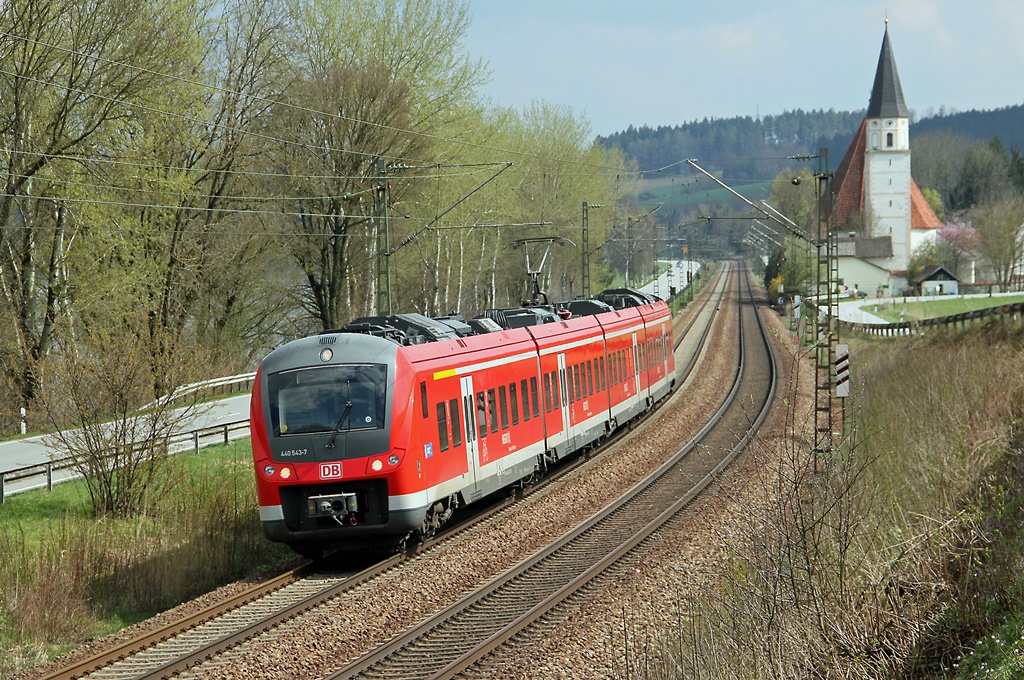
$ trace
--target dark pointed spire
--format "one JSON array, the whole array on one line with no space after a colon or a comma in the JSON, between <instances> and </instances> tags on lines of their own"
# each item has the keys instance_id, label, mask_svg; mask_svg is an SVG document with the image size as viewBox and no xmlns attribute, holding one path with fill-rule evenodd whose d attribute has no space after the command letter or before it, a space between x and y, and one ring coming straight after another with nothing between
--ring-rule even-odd
<instances>
[{"instance_id":1,"label":"dark pointed spire","mask_svg":"<svg viewBox=\"0 0 1024 680\"><path fill-rule=\"evenodd\" d=\"M888 33L888 20L886 20L886 29L879 58L870 100L867 111L867 118L909 117L909 112L904 99Z\"/></svg>"}]
</instances>

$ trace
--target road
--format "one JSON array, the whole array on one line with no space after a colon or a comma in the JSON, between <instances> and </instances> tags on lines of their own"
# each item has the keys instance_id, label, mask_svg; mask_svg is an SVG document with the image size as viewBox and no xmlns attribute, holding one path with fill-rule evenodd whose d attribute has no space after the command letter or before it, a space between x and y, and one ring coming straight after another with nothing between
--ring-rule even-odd
<instances>
[{"instance_id":1,"label":"road","mask_svg":"<svg viewBox=\"0 0 1024 680\"><path fill-rule=\"evenodd\" d=\"M661 274L657 280L650 282L639 288L640 291L649 294L654 294L664 299L669 299L670 287L674 286L680 292L687 286L687 271L695 276L702 266L696 261L680 260L670 261L670 268Z\"/></svg>"},{"instance_id":2,"label":"road","mask_svg":"<svg viewBox=\"0 0 1024 680\"><path fill-rule=\"evenodd\" d=\"M40 435L0 443L0 473L22 467L48 463L55 457L60 457L63 453L48 442L53 438L49 435ZM217 427L247 419L249 415L249 393L243 393L238 395L202 405L201 410L181 427L180 432L185 433L200 429ZM5 483L5 495L36 488L46 487L46 478L33 478ZM54 482L64 481L76 475L72 470L54 472Z\"/></svg>"}]
</instances>

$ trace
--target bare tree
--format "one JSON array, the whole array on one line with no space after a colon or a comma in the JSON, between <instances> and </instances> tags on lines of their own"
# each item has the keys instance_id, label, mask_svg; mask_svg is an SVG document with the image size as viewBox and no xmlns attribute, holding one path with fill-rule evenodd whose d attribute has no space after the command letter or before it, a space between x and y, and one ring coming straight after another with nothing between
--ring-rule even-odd
<instances>
[{"instance_id":1,"label":"bare tree","mask_svg":"<svg viewBox=\"0 0 1024 680\"><path fill-rule=\"evenodd\" d=\"M153 390L156 383L173 389L186 384L202 373L204 364L193 354L174 349L174 336L165 332L155 339L140 314L133 327L110 329L102 326L85 331L77 342L62 346L62 353L45 362L39 400L53 431L51 441L83 477L97 516L131 517L159 499L172 482L165 473L169 438L196 414L198 392L173 403ZM163 357L155 364L153 357ZM151 346L158 341L163 347Z\"/></svg>"},{"instance_id":2,"label":"bare tree","mask_svg":"<svg viewBox=\"0 0 1024 680\"><path fill-rule=\"evenodd\" d=\"M1024 264L1024 200L1017 195L996 200L979 210L977 221L979 234L979 249L992 267L1001 290L1009 291Z\"/></svg>"}]
</instances>

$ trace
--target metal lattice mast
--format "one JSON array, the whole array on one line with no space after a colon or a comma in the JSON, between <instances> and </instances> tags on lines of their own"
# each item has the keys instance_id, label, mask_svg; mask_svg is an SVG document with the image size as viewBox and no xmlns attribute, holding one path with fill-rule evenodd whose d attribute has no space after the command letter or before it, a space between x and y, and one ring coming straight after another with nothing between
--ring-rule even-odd
<instances>
[{"instance_id":1,"label":"metal lattice mast","mask_svg":"<svg viewBox=\"0 0 1024 680\"><path fill-rule=\"evenodd\" d=\"M822 148L818 154L819 167L816 176L817 220L817 281L818 303L815 324L815 340L814 344L816 357L815 380L815 420L814 451L827 452L833 449L834 419L832 396L835 349L838 330L838 264L836 234L831 225L833 177L829 170L828 149Z\"/></svg>"},{"instance_id":2,"label":"metal lattice mast","mask_svg":"<svg viewBox=\"0 0 1024 680\"><path fill-rule=\"evenodd\" d=\"M582 271L581 275L582 295L583 299L589 299L591 294L590 270L589 261L589 206L585 200L582 204L582 228L581 251L581 261Z\"/></svg>"},{"instance_id":3,"label":"metal lattice mast","mask_svg":"<svg viewBox=\"0 0 1024 680\"><path fill-rule=\"evenodd\" d=\"M374 181L374 213L376 225L377 243L377 297L376 306L378 315L392 315L390 288L390 274L389 265L390 255L388 207L389 195L388 197L387 167L384 159L378 159L376 167L377 175Z\"/></svg>"}]
</instances>

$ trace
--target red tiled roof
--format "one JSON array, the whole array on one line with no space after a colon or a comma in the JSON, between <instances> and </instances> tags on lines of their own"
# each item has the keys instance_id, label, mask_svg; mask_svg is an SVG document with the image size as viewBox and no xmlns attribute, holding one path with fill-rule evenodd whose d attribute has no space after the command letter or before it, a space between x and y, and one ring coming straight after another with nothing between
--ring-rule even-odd
<instances>
[{"instance_id":1,"label":"red tiled roof","mask_svg":"<svg viewBox=\"0 0 1024 680\"><path fill-rule=\"evenodd\" d=\"M866 119L863 120L835 174L836 178L834 190L833 214L835 219L835 226L844 227L852 215L863 210L863 202L864 190L863 184L864 172L864 155L866 128Z\"/></svg>"},{"instance_id":2,"label":"red tiled roof","mask_svg":"<svg viewBox=\"0 0 1024 680\"><path fill-rule=\"evenodd\" d=\"M911 181L911 225L912 229L941 229L944 225L934 212L913 179Z\"/></svg>"},{"instance_id":3,"label":"red tiled roof","mask_svg":"<svg viewBox=\"0 0 1024 680\"><path fill-rule=\"evenodd\" d=\"M866 120L863 120L835 174L834 200L833 209L836 227L844 227L852 215L864 211L864 179ZM911 229L937 229L944 226L927 202L915 181L911 178Z\"/></svg>"}]
</instances>

